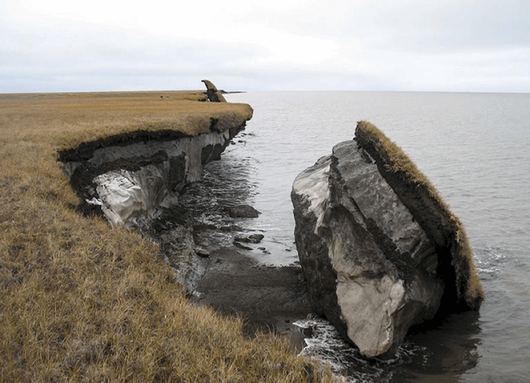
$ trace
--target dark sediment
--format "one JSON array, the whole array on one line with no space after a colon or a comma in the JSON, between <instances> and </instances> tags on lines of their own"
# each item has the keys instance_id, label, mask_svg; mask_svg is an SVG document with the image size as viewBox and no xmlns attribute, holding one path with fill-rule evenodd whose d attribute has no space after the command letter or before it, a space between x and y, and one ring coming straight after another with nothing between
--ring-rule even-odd
<instances>
[{"instance_id":1,"label":"dark sediment","mask_svg":"<svg viewBox=\"0 0 530 383\"><path fill-rule=\"evenodd\" d=\"M272 267L260 265L245 251L235 247L227 247L218 249L211 254L207 271L196 287L196 293L194 299L198 304L211 306L223 314L242 316L246 321L246 332L251 335L258 331L272 331L284 334L292 335L293 339L299 338L296 328L292 323L297 320L305 318L311 312L305 282L302 276L301 268L296 266Z\"/></svg>"},{"instance_id":2,"label":"dark sediment","mask_svg":"<svg viewBox=\"0 0 530 383\"><path fill-rule=\"evenodd\" d=\"M292 322L306 318L312 311L310 306L306 283L303 277L301 267L296 265L275 267L262 265L250 251L255 250L262 238L263 234L249 234L228 215L219 218L217 224L203 224L199 214L191 209L181 205L168 209L143 232L160 244L162 256L176 271L184 276L191 299L197 304L209 306L223 314L243 317L245 321L245 333L250 337L259 332L273 332L289 336L295 346L299 348L303 347L303 335ZM205 205L204 197L196 186L190 190L194 195L183 194L182 199L185 203L188 198L201 201L200 205ZM217 206L218 212L227 211ZM224 241L219 239L219 235L228 239ZM244 246L239 246L239 240L243 240ZM213 205L212 212L217 209ZM236 222L242 225L246 222ZM220 242L228 243L223 246Z\"/></svg>"}]
</instances>

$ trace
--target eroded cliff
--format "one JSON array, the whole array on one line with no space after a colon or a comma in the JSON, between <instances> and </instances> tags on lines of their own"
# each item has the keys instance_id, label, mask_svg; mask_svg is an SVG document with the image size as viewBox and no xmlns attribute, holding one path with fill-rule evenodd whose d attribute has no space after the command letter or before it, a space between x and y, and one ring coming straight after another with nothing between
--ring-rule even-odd
<instances>
[{"instance_id":1,"label":"eroded cliff","mask_svg":"<svg viewBox=\"0 0 530 383\"><path fill-rule=\"evenodd\" d=\"M169 263L173 265L181 282L191 290L202 272L200 252L193 241L191 230L180 223L184 223L178 207L179 193L185 185L200 180L204 164L219 159L221 154L235 136L246 127L246 122L252 117L252 109L248 106L248 113L233 114L227 121L211 117L209 131L193 135L174 130L140 131L114 136L88 143L84 143L73 149L62 151L59 156L64 165L64 169L77 193L85 203L81 206L86 214L103 214L113 227L125 227L139 230L148 235L161 244L163 255ZM167 226L163 221L170 216L173 223Z\"/></svg>"}]
</instances>

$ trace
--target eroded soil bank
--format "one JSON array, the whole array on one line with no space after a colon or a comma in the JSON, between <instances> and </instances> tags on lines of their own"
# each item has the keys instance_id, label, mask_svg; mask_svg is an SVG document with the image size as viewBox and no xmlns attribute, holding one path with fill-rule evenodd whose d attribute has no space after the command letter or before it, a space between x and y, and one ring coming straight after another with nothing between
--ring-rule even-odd
<instances>
[{"instance_id":1,"label":"eroded soil bank","mask_svg":"<svg viewBox=\"0 0 530 383\"><path fill-rule=\"evenodd\" d=\"M105 214L113 225L124 223L127 227L137 230L160 245L160 255L175 271L177 277L187 289L192 300L201 305L208 305L225 314L245 317L247 323L246 332L251 336L259 330L290 334L296 345L302 347L302 337L293 322L304 318L311 312L304 280L299 265L276 267L259 265L250 249L268 251L259 244L237 245L233 238L251 233L251 218L235 218L230 216L228 208L236 202L218 197L219 190L210 190L200 180L204 164L217 159L228 145L236 143L231 140L244 128L244 124L219 133L214 125L209 134L192 137L173 135L162 136L147 134L126 136L92 144L84 144L81 148L60 154L77 194L87 202L83 209L86 214ZM111 180L116 174L132 182L125 190L112 191L120 197L111 217L106 214L105 199L101 197L101 185L93 180L107 174ZM120 201L131 206L125 218L112 218L120 214Z\"/></svg>"}]
</instances>

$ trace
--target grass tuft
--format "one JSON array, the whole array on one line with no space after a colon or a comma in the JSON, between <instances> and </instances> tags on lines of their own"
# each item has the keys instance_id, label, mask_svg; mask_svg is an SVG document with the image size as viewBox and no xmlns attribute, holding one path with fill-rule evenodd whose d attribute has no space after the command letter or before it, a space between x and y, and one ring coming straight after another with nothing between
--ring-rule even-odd
<instances>
[{"instance_id":1,"label":"grass tuft","mask_svg":"<svg viewBox=\"0 0 530 383\"><path fill-rule=\"evenodd\" d=\"M253 114L249 105L199 102L204 92L137 92L129 93L0 95L0 270L0 381L62 382L67 381L116 381L139 382L162 381L195 382L291 382L332 381L328 373L316 376L309 374L308 362L296 356L286 339L266 334L251 340L242 336L242 320L222 317L211 309L195 306L188 301L171 268L160 259L158 246L125 229L111 229L103 218L81 216L76 208L80 202L71 187L58 161L58 151L74 148L81 143L137 130L174 129L193 136L209 130L211 118L217 119L220 127L243 122Z\"/></svg>"}]
</instances>

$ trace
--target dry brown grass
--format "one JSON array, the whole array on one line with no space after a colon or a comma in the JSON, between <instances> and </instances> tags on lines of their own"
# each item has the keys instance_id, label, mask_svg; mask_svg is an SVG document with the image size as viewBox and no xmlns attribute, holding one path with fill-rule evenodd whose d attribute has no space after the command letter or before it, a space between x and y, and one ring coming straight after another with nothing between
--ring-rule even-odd
<instances>
[{"instance_id":1,"label":"dry brown grass","mask_svg":"<svg viewBox=\"0 0 530 383\"><path fill-rule=\"evenodd\" d=\"M0 95L0 309L0 381L62 382L67 381L141 382L162 381L189 382L291 382L330 381L329 374L317 373L291 349L287 340L271 335L264 335L250 341L242 336L242 320L224 318L209 309L196 307L188 301L169 267L160 259L158 247L134 233L123 229L111 230L101 217L88 218L76 213L79 202L57 160L57 150L72 148L83 142L139 129L177 129L193 135L209 128L210 116L225 124L243 121L251 116L252 110L246 105L202 103L189 100L203 97L203 92L161 92L155 93L53 94L45 95Z\"/></svg>"},{"instance_id":2,"label":"dry brown grass","mask_svg":"<svg viewBox=\"0 0 530 383\"><path fill-rule=\"evenodd\" d=\"M421 193L425 192L430 197L440 214L438 217L448 229L447 231L454 234L454 242L451 246L452 259L451 263L456 273L456 289L458 296L464 298L470 309L478 309L484 298L482 286L474 265L473 252L463 225L459 218L452 212L449 206L443 199L429 179L423 174L401 148L393 142L371 123L361 120L356 127L356 137L361 137L363 142L370 142L383 159L385 171L402 177L404 182L414 186Z\"/></svg>"},{"instance_id":3,"label":"dry brown grass","mask_svg":"<svg viewBox=\"0 0 530 383\"><path fill-rule=\"evenodd\" d=\"M196 102L204 99L204 92L139 92L117 93L44 94L23 95L0 95L0 110L3 128L1 140L15 142L24 141L49 143L59 150L73 148L81 143L136 130L145 130L154 131L162 129L176 130L191 135L209 132L210 126L210 118L218 118L220 130L229 127L238 121L244 121L252 116L252 110L247 104Z\"/></svg>"}]
</instances>

